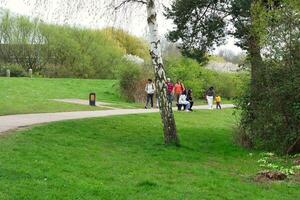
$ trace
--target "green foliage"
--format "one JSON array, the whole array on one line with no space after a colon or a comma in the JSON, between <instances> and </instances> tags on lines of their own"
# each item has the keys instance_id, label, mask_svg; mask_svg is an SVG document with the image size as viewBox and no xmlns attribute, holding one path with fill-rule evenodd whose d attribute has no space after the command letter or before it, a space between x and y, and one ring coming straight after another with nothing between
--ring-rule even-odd
<instances>
[{"instance_id":1,"label":"green foliage","mask_svg":"<svg viewBox=\"0 0 300 200\"><path fill-rule=\"evenodd\" d=\"M205 68L198 64L196 60L191 59L182 57L175 58L166 58L166 64L167 68L166 68L168 76L176 83L176 80L180 80L185 84L186 88L190 88L193 89L193 93L196 98L204 98L205 92L209 87L214 86L217 93L223 97L228 99L232 99L239 96L245 80L247 80L248 74L239 73L223 73L210 70Z\"/></svg>"},{"instance_id":2,"label":"green foliage","mask_svg":"<svg viewBox=\"0 0 300 200\"><path fill-rule=\"evenodd\" d=\"M118 79L119 79L119 85L120 93L127 101L134 102L143 102L145 99L145 85L147 81L148 78L152 78L154 74L151 74L149 69L148 69L144 66L132 64L133 63L128 63L128 64L121 68Z\"/></svg>"},{"instance_id":3,"label":"green foliage","mask_svg":"<svg viewBox=\"0 0 300 200\"><path fill-rule=\"evenodd\" d=\"M257 161L259 165L263 170L268 170L281 172L287 176L291 176L300 173L300 165L296 165L294 161L294 159L298 157L298 155L294 156L292 156L280 157L273 153L262 153L260 154L261 158Z\"/></svg>"},{"instance_id":4,"label":"green foliage","mask_svg":"<svg viewBox=\"0 0 300 200\"><path fill-rule=\"evenodd\" d=\"M57 77L68 77L91 78L105 78L109 79L116 78L116 69L125 64L122 59L124 52L114 41L107 37L106 37L104 32L95 30L89 30L66 27L61 27L50 25L43 25L41 33L44 35L47 42L47 58L49 64L45 65L47 70L51 74L45 74L49 76L53 74Z\"/></svg>"},{"instance_id":5,"label":"green foliage","mask_svg":"<svg viewBox=\"0 0 300 200\"><path fill-rule=\"evenodd\" d=\"M207 51L213 48L214 45L217 45L222 43L225 36L225 19L227 15L226 10L228 7L228 1L194 0L177 0L172 3L170 10L167 8L166 17L173 20L176 26L175 30L171 31L167 37L173 42L180 41L180 48L183 55L194 59L200 62L207 61Z\"/></svg>"},{"instance_id":6,"label":"green foliage","mask_svg":"<svg viewBox=\"0 0 300 200\"><path fill-rule=\"evenodd\" d=\"M241 127L241 137L253 140L245 144L252 143L255 147L280 152L288 152L295 143L300 140L299 123L299 110L297 106L299 103L299 51L300 32L299 15L300 12L299 1L295 0L264 1L258 0L253 1L249 0L215 1L191 1L175 0L167 15L170 19L175 19L176 29L170 33L170 39L182 42L183 47L186 47L189 52L195 52L204 50L210 48L213 43L218 41L224 36L217 33L231 23L235 28L229 33L239 40L238 45L243 49L248 51L248 56L251 66L251 81L245 94L241 96L239 105L242 110ZM220 16L224 15L230 16L230 20L220 19L209 16L216 13ZM232 84L221 79L221 83L226 83L217 87ZM208 31L210 27L214 27L212 34ZM228 93L233 90L227 90L223 88ZM192 58L193 55L186 54ZM198 60L202 61L199 56Z\"/></svg>"},{"instance_id":7,"label":"green foliage","mask_svg":"<svg viewBox=\"0 0 300 200\"><path fill-rule=\"evenodd\" d=\"M38 25L39 23L37 19L32 21L27 17L20 16L16 17L12 17L8 11L0 19L0 60L6 63L17 64L23 67L26 72L30 68L36 71L40 68L40 61L39 53L41 50L41 44L43 44L43 39L39 32Z\"/></svg>"},{"instance_id":8,"label":"green foliage","mask_svg":"<svg viewBox=\"0 0 300 200\"><path fill-rule=\"evenodd\" d=\"M111 28L107 28L103 30L107 36L111 38L117 42L121 48L125 50L126 54L129 54L138 56L143 59L149 61L150 58L149 53L149 46L145 40L134 36L125 31L120 29Z\"/></svg>"},{"instance_id":9,"label":"green foliage","mask_svg":"<svg viewBox=\"0 0 300 200\"><path fill-rule=\"evenodd\" d=\"M264 29L260 22L255 28L257 33L261 33L261 37L260 45L266 50L264 53L264 60L260 68L261 73L259 78L260 90L256 91L248 89L246 94L240 99L239 105L242 110L241 127L251 139L255 147L281 153L296 153L291 151L296 143L300 138L300 129L299 106L300 90L299 86L300 82L300 64L299 59L300 45L299 41L300 37L299 25L299 11L286 0L281 8L265 11L255 7L257 13L261 18L259 22L264 21ZM255 98L259 100L253 105L251 100ZM288 42L285 38L289 38ZM268 29L266 32L266 26Z\"/></svg>"},{"instance_id":10,"label":"green foliage","mask_svg":"<svg viewBox=\"0 0 300 200\"><path fill-rule=\"evenodd\" d=\"M10 76L13 77L25 77L27 75L25 71L22 67L22 66L15 64L7 64L5 65L0 65L0 76L6 76L6 71L9 70L10 70Z\"/></svg>"},{"instance_id":11,"label":"green foliage","mask_svg":"<svg viewBox=\"0 0 300 200\"><path fill-rule=\"evenodd\" d=\"M31 20L24 16L13 17L8 12L0 21L0 41L4 41L0 45L0 61L7 63L16 63L22 66L26 71L30 68L36 73L48 77L68 77L113 79L117 78L118 71L122 66L128 64L124 57L125 53L139 56L145 59L149 58L148 47L144 41L125 32L120 30L113 30L109 29L99 30L91 30L65 26L51 25L43 23L37 20Z\"/></svg>"},{"instance_id":12,"label":"green foliage","mask_svg":"<svg viewBox=\"0 0 300 200\"><path fill-rule=\"evenodd\" d=\"M120 82L120 89L121 95L125 97L127 100L131 101L135 101L134 95L137 87L142 77L142 71L140 67L135 65L130 65L132 66L127 66L121 69L120 76L119 78Z\"/></svg>"}]
</instances>

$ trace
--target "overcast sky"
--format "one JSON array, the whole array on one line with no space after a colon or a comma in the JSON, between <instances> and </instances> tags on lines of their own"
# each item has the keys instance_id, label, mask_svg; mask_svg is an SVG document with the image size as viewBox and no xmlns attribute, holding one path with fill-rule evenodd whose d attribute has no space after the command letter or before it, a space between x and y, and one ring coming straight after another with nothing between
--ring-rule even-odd
<instances>
[{"instance_id":1,"label":"overcast sky","mask_svg":"<svg viewBox=\"0 0 300 200\"><path fill-rule=\"evenodd\" d=\"M34 0L0 0L0 7L8 9L13 12L18 14L36 17L38 17L44 21L49 23L62 24L67 24L92 28L102 28L108 26L114 26L122 28L135 35L147 38L146 15L146 10L142 7L136 7L132 9L128 9L126 12L122 12L121 17L119 13L117 18L107 11L107 0ZM173 26L172 21L165 19L161 11L158 20L160 33L163 37L169 30L172 30ZM240 52L241 50L234 45L234 39L229 38L226 45L218 48L217 50L221 48L227 48L235 52ZM163 0L163 2L167 7L172 0ZM36 6L35 2L44 2L43 5ZM77 2L76 7L74 4L70 4L70 2Z\"/></svg>"}]
</instances>

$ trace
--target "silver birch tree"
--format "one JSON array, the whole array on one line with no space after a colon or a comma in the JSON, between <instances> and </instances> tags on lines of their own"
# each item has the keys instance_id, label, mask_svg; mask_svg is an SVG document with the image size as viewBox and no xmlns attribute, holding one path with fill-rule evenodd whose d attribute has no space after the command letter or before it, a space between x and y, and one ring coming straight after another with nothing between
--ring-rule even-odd
<instances>
[{"instance_id":1,"label":"silver birch tree","mask_svg":"<svg viewBox=\"0 0 300 200\"><path fill-rule=\"evenodd\" d=\"M147 0L147 21L149 29L150 39L150 53L154 70L156 87L158 91L157 92L160 100L159 102L160 112L163 124L164 132L164 138L166 144L175 143L173 144L179 145L179 139L177 133L176 127L175 120L172 108L172 103L167 99L166 78L162 56L161 46L161 42L158 33L157 13L156 4L156 0Z\"/></svg>"},{"instance_id":2,"label":"silver birch tree","mask_svg":"<svg viewBox=\"0 0 300 200\"><path fill-rule=\"evenodd\" d=\"M172 104L167 98L166 75L162 55L161 46L161 42L158 31L158 20L157 22L158 11L157 7L160 2L157 0L123 0L119 1L117 0L112 2L115 6L115 10L119 9L127 4L141 4L147 7L147 23L149 31L150 41L150 54L154 71L155 79L155 83L157 90L157 94L159 98L159 105L162 122L163 123L164 139L165 144L173 144L178 145L180 144L179 139L177 132L175 120L172 108Z\"/></svg>"}]
</instances>

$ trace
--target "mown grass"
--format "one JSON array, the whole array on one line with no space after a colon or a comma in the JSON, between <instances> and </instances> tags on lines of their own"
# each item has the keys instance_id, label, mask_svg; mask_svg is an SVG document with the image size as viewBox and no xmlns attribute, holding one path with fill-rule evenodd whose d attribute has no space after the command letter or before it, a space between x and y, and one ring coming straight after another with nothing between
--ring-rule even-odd
<instances>
[{"instance_id":1,"label":"mown grass","mask_svg":"<svg viewBox=\"0 0 300 200\"><path fill-rule=\"evenodd\" d=\"M102 109L100 108L74 104L51 101L51 99L62 99L69 98L88 99L89 93L96 92L98 101L109 102L118 107L127 107L132 105L124 102L119 96L116 87L117 82L113 80L91 80L69 79L55 79L35 78L31 79L27 78L0 78L0 115L27 113L53 112L66 111L93 110Z\"/></svg>"},{"instance_id":2,"label":"mown grass","mask_svg":"<svg viewBox=\"0 0 300 200\"><path fill-rule=\"evenodd\" d=\"M0 199L6 200L65 199L164 199L205 199L209 200L216 199L251 199L256 200L260 199L273 200L298 199L300 195L299 184L293 182L255 183L252 179L259 169L257 161L259 157L259 152L252 152L254 156L249 156L250 152L233 144L231 138L232 129L235 119L232 115L232 110L197 111L192 113L176 112L177 124L182 146L178 148L174 147L167 147L162 144L163 139L159 114L135 115L53 123L12 134L0 137Z\"/></svg>"}]
</instances>

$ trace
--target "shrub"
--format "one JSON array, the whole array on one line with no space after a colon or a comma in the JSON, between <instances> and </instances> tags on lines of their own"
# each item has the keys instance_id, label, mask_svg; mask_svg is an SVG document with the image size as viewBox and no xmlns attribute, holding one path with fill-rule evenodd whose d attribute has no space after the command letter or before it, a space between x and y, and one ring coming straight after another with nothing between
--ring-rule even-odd
<instances>
[{"instance_id":1,"label":"shrub","mask_svg":"<svg viewBox=\"0 0 300 200\"><path fill-rule=\"evenodd\" d=\"M127 67L127 69L125 68L121 71L120 76L120 89L121 95L125 97L126 99L130 101L134 101L134 97L133 93L135 92L136 85L138 80L139 80L141 75L141 71L136 67Z\"/></svg>"},{"instance_id":2,"label":"shrub","mask_svg":"<svg viewBox=\"0 0 300 200\"><path fill-rule=\"evenodd\" d=\"M10 71L10 76L13 77L25 77L27 74L23 68L22 67L22 66L15 64L6 64L8 65L4 65L0 66L0 76L6 76L6 72L8 68Z\"/></svg>"},{"instance_id":3,"label":"shrub","mask_svg":"<svg viewBox=\"0 0 300 200\"><path fill-rule=\"evenodd\" d=\"M75 77L75 75L72 71L68 69L68 67L56 65L46 64L42 69L40 73L42 74L42 76L50 78L68 78Z\"/></svg>"}]
</instances>

